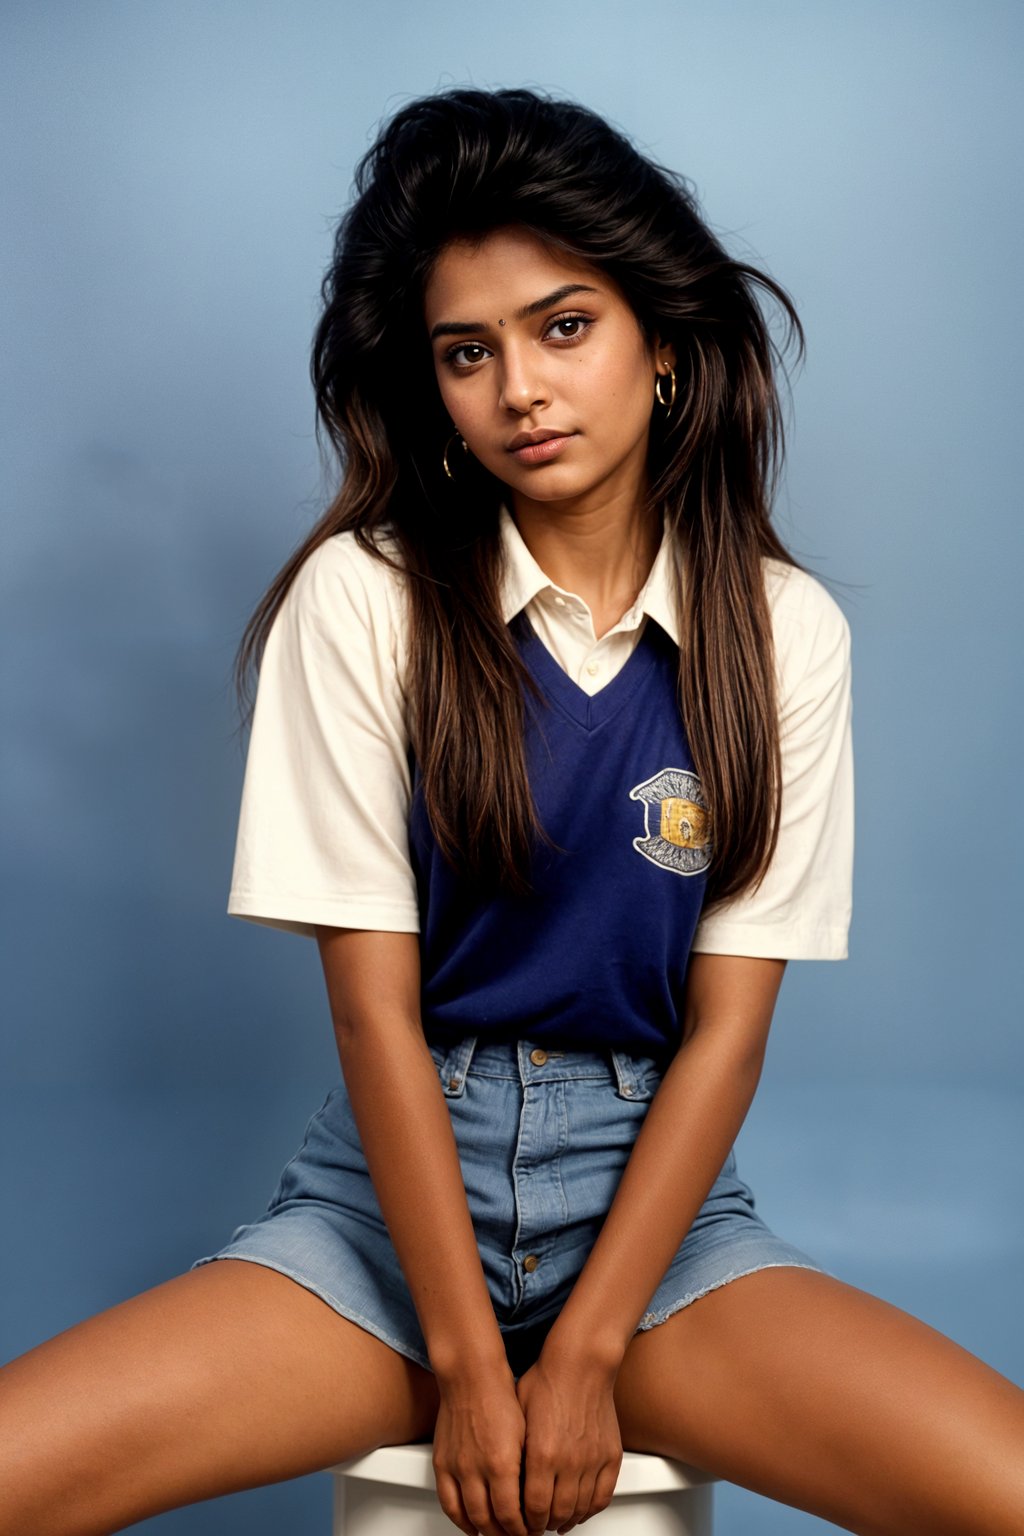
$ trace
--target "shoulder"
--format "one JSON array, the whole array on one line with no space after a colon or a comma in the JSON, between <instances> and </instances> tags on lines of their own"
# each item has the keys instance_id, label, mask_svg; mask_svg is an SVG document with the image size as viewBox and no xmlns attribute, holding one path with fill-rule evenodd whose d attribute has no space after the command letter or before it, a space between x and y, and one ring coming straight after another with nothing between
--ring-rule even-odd
<instances>
[{"instance_id":1,"label":"shoulder","mask_svg":"<svg viewBox=\"0 0 1024 1536\"><path fill-rule=\"evenodd\" d=\"M765 559L764 564L765 584L772 620L777 669L785 692L796 686L802 677L823 668L841 674L849 665L851 639L849 622L836 600L819 579L808 572L775 559Z\"/></svg>"},{"instance_id":2,"label":"shoulder","mask_svg":"<svg viewBox=\"0 0 1024 1536\"><path fill-rule=\"evenodd\" d=\"M821 580L804 570L775 559L767 559L763 562L766 590L775 628L783 634L793 630L812 633L822 631L833 638L849 630L848 622L840 606Z\"/></svg>"},{"instance_id":3,"label":"shoulder","mask_svg":"<svg viewBox=\"0 0 1024 1536\"><path fill-rule=\"evenodd\" d=\"M366 548L351 529L330 535L306 557L296 574L287 595L287 602L303 621L311 623L323 636L337 642L354 633L370 631L375 641L395 654L404 613L402 572ZM373 536L373 545L400 567L400 549L397 541L388 531Z\"/></svg>"},{"instance_id":4,"label":"shoulder","mask_svg":"<svg viewBox=\"0 0 1024 1536\"><path fill-rule=\"evenodd\" d=\"M402 579L400 571L396 571L361 543L354 530L346 530L330 536L312 550L297 571L293 585L312 601L320 600L328 606L362 596L369 602L386 600ZM400 563L398 542L390 534L379 534L372 538L373 545L389 558Z\"/></svg>"}]
</instances>

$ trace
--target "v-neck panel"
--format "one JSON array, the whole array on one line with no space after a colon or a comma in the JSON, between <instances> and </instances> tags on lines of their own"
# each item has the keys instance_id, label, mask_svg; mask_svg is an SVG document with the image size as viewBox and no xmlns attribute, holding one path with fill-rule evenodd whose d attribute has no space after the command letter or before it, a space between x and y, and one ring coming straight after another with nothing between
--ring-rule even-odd
<instances>
[{"instance_id":1,"label":"v-neck panel","mask_svg":"<svg viewBox=\"0 0 1024 1536\"><path fill-rule=\"evenodd\" d=\"M595 730L614 716L634 694L637 687L653 666L655 655L650 616L646 617L642 634L618 672L595 694L588 694L562 667L537 633L524 608L510 623L518 629L526 655L527 662L547 697L561 708L572 721L588 732Z\"/></svg>"}]
</instances>

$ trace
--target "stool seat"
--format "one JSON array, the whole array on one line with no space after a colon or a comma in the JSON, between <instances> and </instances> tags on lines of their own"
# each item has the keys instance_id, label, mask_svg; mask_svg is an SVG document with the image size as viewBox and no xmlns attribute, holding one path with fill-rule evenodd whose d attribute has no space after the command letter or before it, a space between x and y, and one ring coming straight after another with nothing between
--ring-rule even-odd
<instances>
[{"instance_id":1,"label":"stool seat","mask_svg":"<svg viewBox=\"0 0 1024 1536\"><path fill-rule=\"evenodd\" d=\"M334 1479L334 1513L332 1536L449 1536L454 1527L438 1503L432 1459L434 1446L431 1441L384 1447L325 1469ZM585 1523L603 1536L712 1536L712 1497L714 1477L679 1461L650 1454L625 1451L613 1497L606 1509Z\"/></svg>"}]
</instances>

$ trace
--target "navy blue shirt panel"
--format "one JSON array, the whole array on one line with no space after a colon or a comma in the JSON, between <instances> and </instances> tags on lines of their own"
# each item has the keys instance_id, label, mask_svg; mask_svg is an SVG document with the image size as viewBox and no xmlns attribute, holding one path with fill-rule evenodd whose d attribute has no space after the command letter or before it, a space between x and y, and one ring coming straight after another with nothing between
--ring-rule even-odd
<instances>
[{"instance_id":1,"label":"navy blue shirt panel","mask_svg":"<svg viewBox=\"0 0 1024 1536\"><path fill-rule=\"evenodd\" d=\"M649 616L633 652L615 677L595 695L588 695L562 669L532 628L524 610L508 626L528 667L544 693L543 705L527 696L525 750L530 783L542 824L563 852L539 844L532 869L533 895L472 899L440 853L425 813L419 765L414 762L409 842L421 913L422 1013L427 1038L449 1040L469 1033L496 1039L522 1038L578 1049L615 1048L664 1058L676 1050L681 1034L683 986L690 949L702 906L710 852L703 796L677 704L678 650L671 638Z\"/></svg>"}]
</instances>

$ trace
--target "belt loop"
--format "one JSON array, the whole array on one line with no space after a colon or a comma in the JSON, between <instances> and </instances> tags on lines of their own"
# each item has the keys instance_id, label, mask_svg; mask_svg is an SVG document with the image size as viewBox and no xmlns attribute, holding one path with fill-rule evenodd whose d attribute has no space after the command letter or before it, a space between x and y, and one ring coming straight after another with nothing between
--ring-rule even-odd
<instances>
[{"instance_id":1,"label":"belt loop","mask_svg":"<svg viewBox=\"0 0 1024 1536\"><path fill-rule=\"evenodd\" d=\"M441 1068L442 1085L446 1098L463 1097L466 1077L478 1039L477 1035L467 1035L448 1050Z\"/></svg>"},{"instance_id":2,"label":"belt loop","mask_svg":"<svg viewBox=\"0 0 1024 1536\"><path fill-rule=\"evenodd\" d=\"M651 1097L644 1075L637 1072L633 1058L627 1052L611 1048L610 1053L616 1077L616 1095L635 1101L643 1101Z\"/></svg>"}]
</instances>

